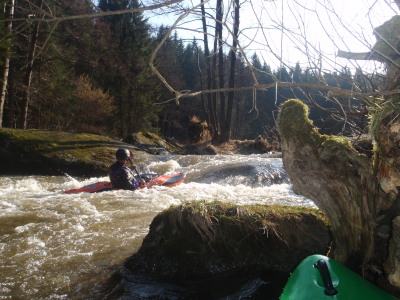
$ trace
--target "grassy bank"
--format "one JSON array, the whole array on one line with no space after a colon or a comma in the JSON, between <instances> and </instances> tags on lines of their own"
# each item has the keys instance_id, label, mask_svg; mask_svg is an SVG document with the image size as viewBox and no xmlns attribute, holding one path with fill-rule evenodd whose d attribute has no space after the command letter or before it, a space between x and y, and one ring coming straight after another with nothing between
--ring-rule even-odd
<instances>
[{"instance_id":1,"label":"grassy bank","mask_svg":"<svg viewBox=\"0 0 400 300\"><path fill-rule=\"evenodd\" d=\"M16 174L20 175L31 174L35 174L58 175L66 173L77 176L92 176L104 174L108 166L114 161L116 148L125 147L135 152L137 160L144 159L145 154L140 151L134 146L117 141L107 137L90 134L79 134L57 131L6 129L4 128L0 130L0 162L2 166L0 170L0 174Z\"/></svg>"}]
</instances>

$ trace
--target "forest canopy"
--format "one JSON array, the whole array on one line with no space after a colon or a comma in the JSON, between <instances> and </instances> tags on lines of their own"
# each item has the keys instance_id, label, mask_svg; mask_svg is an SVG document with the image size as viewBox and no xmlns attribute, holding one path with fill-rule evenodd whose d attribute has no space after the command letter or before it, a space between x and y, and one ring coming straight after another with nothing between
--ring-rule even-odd
<instances>
[{"instance_id":1,"label":"forest canopy","mask_svg":"<svg viewBox=\"0 0 400 300\"><path fill-rule=\"evenodd\" d=\"M0 15L0 66L1 70L0 127L50 129L101 134L122 138L139 131L153 131L186 144L188 120L195 120L209 131L212 142L221 143L234 139L252 139L259 136L276 137L280 131L283 163L295 190L315 202L328 218L334 239L331 256L378 283L382 278L399 292L400 286L400 196L399 104L400 84L400 15L400 0L390 2L382 0L348 1L341 11L337 11L330 0L302 3L287 0L265 1L214 0L196 3L177 0L142 5L136 0L100 0L97 4L83 0L20 0L0 0L3 8ZM373 146L367 154L360 151L346 138L332 135L360 136L365 133ZM175 18L172 24L160 24L156 26L144 17L144 11L158 13L171 12ZM290 40L294 48L306 57L306 62L286 57L283 40ZM348 12L364 18L359 29L341 16ZM253 11L252 28L243 20L242 9L247 4ZM365 46L362 53L345 42L351 36ZM325 53L318 43L329 40L334 54ZM182 28L197 34L189 39L179 36ZM283 20L289 10L293 27ZM389 11L388 18L377 24L384 11ZM319 34L311 37L311 26L320 29ZM375 41L367 39L366 30L374 35ZM252 41L259 46L252 49L246 41ZM270 35L271 31L281 33L278 37ZM272 26L262 24L268 18ZM307 12L315 18L309 22ZM367 69L360 61L367 62ZM279 109L278 130L276 123Z\"/></svg>"},{"instance_id":2,"label":"forest canopy","mask_svg":"<svg viewBox=\"0 0 400 300\"><path fill-rule=\"evenodd\" d=\"M302 51L309 56L309 67L300 62L290 64L269 44L265 45L275 56L274 60L265 56L265 50L243 48L243 37L250 38L241 14L245 7L256 13L258 2L245 2L233 1L224 4L220 1L199 3L191 7L189 3L178 1L159 3L149 3L144 8L137 0L126 1L101 0L97 3L78 0L55 2L51 0L20 1L17 6L13 0L3 0L0 27L3 36L0 40L0 67L2 71L1 126L15 128L38 128L104 134L122 138L134 132L149 130L186 143L186 130L189 120L194 116L206 122L214 141L225 141L231 138L242 139L276 135L276 119L279 106L287 99L296 97L311 106L311 118L323 133L358 135L365 132L367 123L369 94L384 90L385 78L379 71L367 73L359 66L338 65L325 69L322 65L323 52L319 60L314 56L317 49ZM150 22L147 15L171 12L176 16L176 22L167 26ZM305 29L301 29L298 39L300 45L311 48L312 44L307 42ZM197 32L191 39L181 37L178 27ZM274 27L288 38L291 28L285 28L283 23ZM261 25L261 15L255 14L259 32L267 32L267 28ZM279 12L284 1L266 1ZM276 24L271 11L268 17ZM301 19L296 19L300 29Z\"/></svg>"}]
</instances>

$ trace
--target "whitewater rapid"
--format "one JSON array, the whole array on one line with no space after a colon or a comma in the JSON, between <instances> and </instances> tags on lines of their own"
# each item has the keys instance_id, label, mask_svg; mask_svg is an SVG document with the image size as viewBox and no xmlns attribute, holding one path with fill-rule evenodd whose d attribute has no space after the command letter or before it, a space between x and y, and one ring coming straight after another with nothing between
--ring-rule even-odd
<instances>
[{"instance_id":1,"label":"whitewater rapid","mask_svg":"<svg viewBox=\"0 0 400 300\"><path fill-rule=\"evenodd\" d=\"M160 156L145 165L138 166L142 173L169 174L183 172L187 175L185 183L173 188L159 187L132 192L120 190L109 191L100 193L62 194L64 190L76 188L98 181L108 180L108 177L92 178L73 178L69 176L26 176L0 177L0 294L0 299L61 299L103 297L108 279L123 264L124 260L138 250L153 218L161 211L173 205L178 205L188 201L221 201L234 203L239 205L250 204L284 204L316 207L311 201L293 192L279 157L264 154L264 155L170 156Z\"/></svg>"}]
</instances>

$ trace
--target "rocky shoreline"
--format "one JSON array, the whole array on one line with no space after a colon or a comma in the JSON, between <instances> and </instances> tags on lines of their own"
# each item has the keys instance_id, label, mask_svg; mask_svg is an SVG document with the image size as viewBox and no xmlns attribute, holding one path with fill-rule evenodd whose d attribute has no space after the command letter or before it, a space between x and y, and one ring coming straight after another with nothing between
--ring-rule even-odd
<instances>
[{"instance_id":1,"label":"rocky shoreline","mask_svg":"<svg viewBox=\"0 0 400 300\"><path fill-rule=\"evenodd\" d=\"M195 154L199 155L230 154L237 153L241 154L262 153L268 152L273 150L269 144L263 139L259 138L253 141L235 141L217 146L206 143L181 146L169 141L166 141L154 134L148 133L139 133L129 136L123 142L108 137L90 134L69 133L60 131L11 129L3 128L0 132L0 175L62 175L66 173L72 176L88 177L93 176L103 176L106 172L108 166L112 164L115 158L115 151L121 147L129 149L134 153L136 163L144 162L154 155L163 154Z\"/></svg>"},{"instance_id":2,"label":"rocky shoreline","mask_svg":"<svg viewBox=\"0 0 400 300\"><path fill-rule=\"evenodd\" d=\"M135 156L135 161L139 163L148 160L152 155L143 143L142 147L98 135L70 133L57 131L8 129L0 129L0 175L63 175L66 173L72 176L88 177L93 176L103 176L107 173L107 169L115 160L115 151L119 148L126 148L133 152Z\"/></svg>"}]
</instances>

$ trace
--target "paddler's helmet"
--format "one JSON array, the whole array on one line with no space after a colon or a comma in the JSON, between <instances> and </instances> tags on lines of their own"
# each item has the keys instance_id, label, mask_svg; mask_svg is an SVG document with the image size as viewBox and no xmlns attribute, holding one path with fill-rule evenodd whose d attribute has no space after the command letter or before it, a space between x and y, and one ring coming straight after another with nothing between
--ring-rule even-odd
<instances>
[{"instance_id":1,"label":"paddler's helmet","mask_svg":"<svg viewBox=\"0 0 400 300\"><path fill-rule=\"evenodd\" d=\"M119 160L132 160L133 158L133 153L128 150L123 148L116 150L116 159Z\"/></svg>"}]
</instances>

